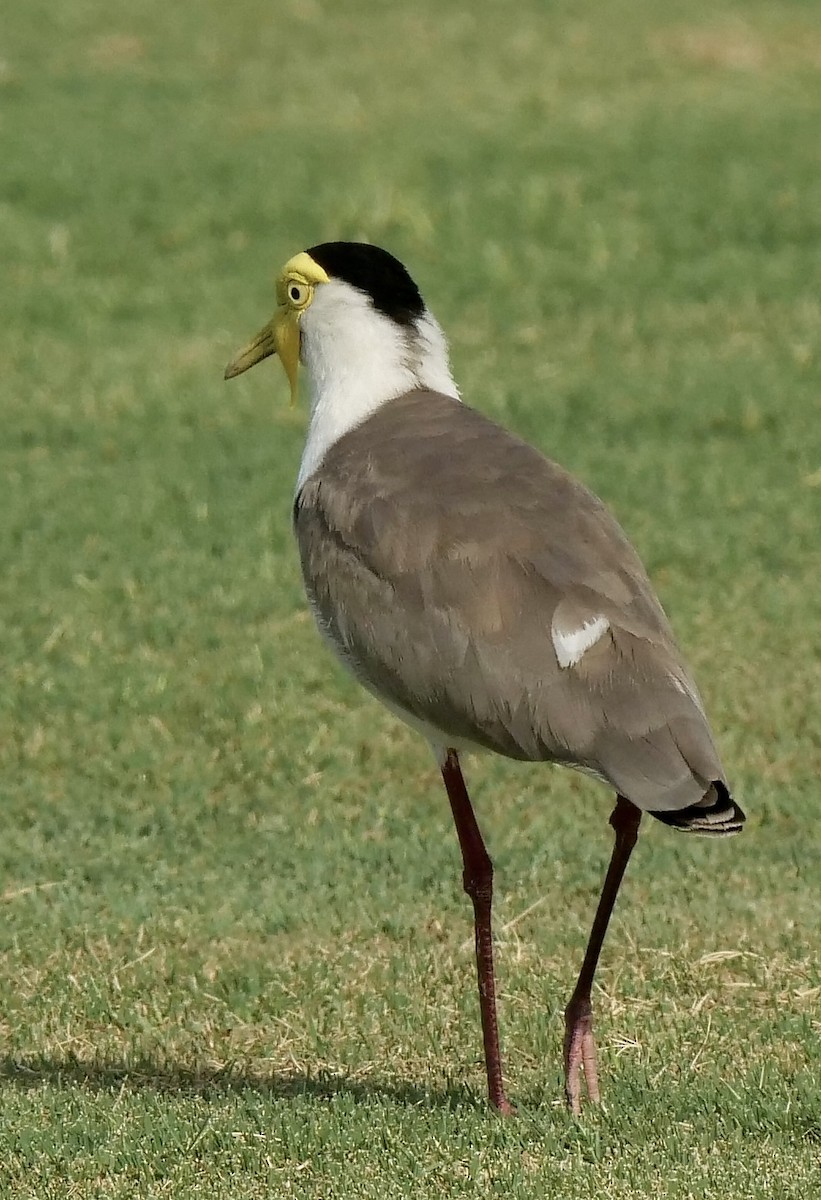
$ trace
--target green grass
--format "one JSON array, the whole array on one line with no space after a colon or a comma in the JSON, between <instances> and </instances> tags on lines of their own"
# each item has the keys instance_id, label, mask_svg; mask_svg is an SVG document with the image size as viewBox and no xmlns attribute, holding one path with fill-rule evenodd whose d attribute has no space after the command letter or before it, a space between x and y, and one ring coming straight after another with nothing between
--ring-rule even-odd
<instances>
[{"instance_id":1,"label":"green grass","mask_svg":"<svg viewBox=\"0 0 821 1200\"><path fill-rule=\"evenodd\" d=\"M0 843L0 1193L3 1197L414 1198L418 1197L807 1198L821 1190L821 1008L818 787L821 764L821 360L821 18L816 3L624 0L598 5L285 2L104 5L99 0L29 1L6 16L0 67L1 552L3 837ZM305 611L288 518L305 414L288 411L284 379L265 368L224 386L222 365L272 311L272 271L303 246L338 235L383 242L408 263L449 334L463 394L574 469L611 504L644 555L699 679L749 826L742 837L717 846L646 828L606 945L596 998L605 1106L574 1122L560 1106L561 1012L575 977L609 846L606 794L570 773L483 760L471 770L475 799L496 864L502 1032L517 1120L502 1122L486 1111L467 905L445 798L425 748L344 677L325 652Z\"/></svg>"}]
</instances>

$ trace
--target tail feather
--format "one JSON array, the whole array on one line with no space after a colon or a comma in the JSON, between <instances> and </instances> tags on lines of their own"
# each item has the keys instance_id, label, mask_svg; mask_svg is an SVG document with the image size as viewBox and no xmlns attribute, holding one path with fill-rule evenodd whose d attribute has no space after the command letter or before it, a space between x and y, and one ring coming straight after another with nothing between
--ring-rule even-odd
<instances>
[{"instance_id":1,"label":"tail feather","mask_svg":"<svg viewBox=\"0 0 821 1200\"><path fill-rule=\"evenodd\" d=\"M714 780L701 802L676 811L653 811L651 814L662 822L682 831L710 836L729 836L740 831L746 819L745 814L732 798L725 784L719 780Z\"/></svg>"}]
</instances>

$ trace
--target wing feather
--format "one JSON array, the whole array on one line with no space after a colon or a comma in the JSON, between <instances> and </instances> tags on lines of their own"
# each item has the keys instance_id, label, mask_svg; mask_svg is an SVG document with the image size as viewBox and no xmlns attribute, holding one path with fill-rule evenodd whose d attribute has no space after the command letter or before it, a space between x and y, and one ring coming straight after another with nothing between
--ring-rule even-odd
<instances>
[{"instance_id":1,"label":"wing feather","mask_svg":"<svg viewBox=\"0 0 821 1200\"><path fill-rule=\"evenodd\" d=\"M450 398L419 390L391 402L334 445L298 497L295 520L305 582L315 613L343 660L368 686L402 710L454 739L468 740L514 758L555 760L598 774L641 807L662 810L694 805L723 773L697 693L642 564L616 521L584 486L518 438ZM550 629L558 607L562 629L604 617L609 629L570 667L560 667Z\"/></svg>"}]
</instances>

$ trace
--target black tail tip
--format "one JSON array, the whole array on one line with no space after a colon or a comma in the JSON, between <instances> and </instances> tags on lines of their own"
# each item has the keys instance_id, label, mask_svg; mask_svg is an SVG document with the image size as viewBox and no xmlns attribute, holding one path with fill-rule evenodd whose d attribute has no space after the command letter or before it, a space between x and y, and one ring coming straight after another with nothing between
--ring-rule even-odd
<instances>
[{"instance_id":1,"label":"black tail tip","mask_svg":"<svg viewBox=\"0 0 821 1200\"><path fill-rule=\"evenodd\" d=\"M702 802L677 811L655 811L650 814L666 824L685 832L709 836L730 836L740 831L746 819L745 813L733 800L725 784L720 780L713 781Z\"/></svg>"}]
</instances>

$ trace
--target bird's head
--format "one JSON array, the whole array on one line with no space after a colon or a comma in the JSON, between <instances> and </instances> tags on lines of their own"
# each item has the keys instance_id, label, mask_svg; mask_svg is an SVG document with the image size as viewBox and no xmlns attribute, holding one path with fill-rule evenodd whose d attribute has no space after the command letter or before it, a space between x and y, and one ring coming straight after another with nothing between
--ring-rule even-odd
<instances>
[{"instance_id":1,"label":"bird's head","mask_svg":"<svg viewBox=\"0 0 821 1200\"><path fill-rule=\"evenodd\" d=\"M441 330L425 305L418 288L401 262L384 249L363 243L335 242L320 244L289 259L276 281L277 308L272 318L226 367L225 379L235 377L271 355L278 354L290 383L292 403L296 400L300 362L306 365L314 394L366 395L380 402L420 385L456 393L448 366L447 349Z\"/></svg>"}]
</instances>

